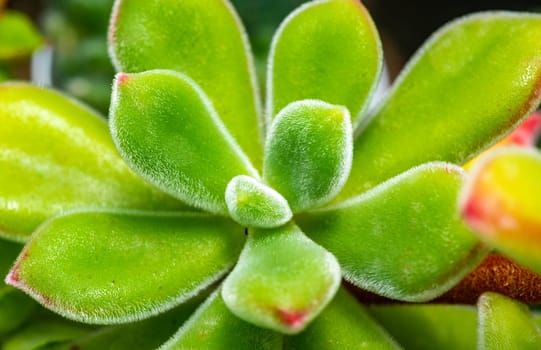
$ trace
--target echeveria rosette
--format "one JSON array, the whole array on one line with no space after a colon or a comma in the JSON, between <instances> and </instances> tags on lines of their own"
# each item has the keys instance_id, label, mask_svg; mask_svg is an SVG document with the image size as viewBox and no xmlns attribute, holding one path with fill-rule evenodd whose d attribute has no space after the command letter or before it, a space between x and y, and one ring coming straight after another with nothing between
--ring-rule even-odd
<instances>
[{"instance_id":1,"label":"echeveria rosette","mask_svg":"<svg viewBox=\"0 0 541 350\"><path fill-rule=\"evenodd\" d=\"M365 341L378 348L396 348L396 344L339 285L342 277L355 285L394 299L418 302L430 300L445 292L475 267L487 251L456 214L456 196L467 174L459 167L446 162L463 163L516 126L539 102L541 16L497 13L470 16L450 24L435 34L409 65L381 107L369 117L364 116L381 68L381 49L373 23L361 3L351 0L322 0L304 5L287 18L274 38L270 60L266 117L262 117L247 41L232 7L225 1L118 0L115 5L110 28L110 50L119 73L115 79L111 113L112 140L94 114L55 93L23 85L3 86L13 97L0 101L2 119L7 117L16 133L32 122L44 127L26 137L10 138L0 145L17 156L0 158L7 166L18 165L23 176L9 176L17 191L0 193L6 236L27 238L41 217L58 214L36 230L7 277L7 282L24 290L48 308L75 320L103 324L125 323L149 318L184 303L225 277L218 290L205 301L163 348L183 348L204 342L209 347L226 344L238 337L243 348L306 348L336 337L339 328L352 330L332 343L341 349ZM58 196L56 206L25 205L28 178ZM47 156L48 148L36 146L48 129L48 139L54 156ZM85 181L93 184L81 201L73 200ZM62 173L75 174L66 193L62 192ZM198 210L183 211L181 201ZM41 161L39 169L31 167L33 158ZM19 120L13 111L21 109L25 112ZM99 162L104 149L109 161Z\"/></svg>"}]
</instances>

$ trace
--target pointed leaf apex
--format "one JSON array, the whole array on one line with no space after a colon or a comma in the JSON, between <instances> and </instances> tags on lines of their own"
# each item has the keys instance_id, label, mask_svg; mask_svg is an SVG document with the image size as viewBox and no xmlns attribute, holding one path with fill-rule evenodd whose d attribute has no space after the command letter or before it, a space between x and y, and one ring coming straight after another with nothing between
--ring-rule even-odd
<instances>
[{"instance_id":1,"label":"pointed leaf apex","mask_svg":"<svg viewBox=\"0 0 541 350\"><path fill-rule=\"evenodd\" d=\"M121 86L130 79L130 75L126 73L117 73L115 77L115 81L117 86Z\"/></svg>"}]
</instances>

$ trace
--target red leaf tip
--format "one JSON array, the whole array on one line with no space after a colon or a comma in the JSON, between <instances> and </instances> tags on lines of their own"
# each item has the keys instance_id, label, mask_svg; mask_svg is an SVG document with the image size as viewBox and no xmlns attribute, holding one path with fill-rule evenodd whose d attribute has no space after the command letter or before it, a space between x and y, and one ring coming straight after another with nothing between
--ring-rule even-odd
<instances>
[{"instance_id":1,"label":"red leaf tip","mask_svg":"<svg viewBox=\"0 0 541 350\"><path fill-rule=\"evenodd\" d=\"M288 327L292 329L297 329L303 326L306 318L306 311L286 310L278 310L278 315L281 321Z\"/></svg>"},{"instance_id":2,"label":"red leaf tip","mask_svg":"<svg viewBox=\"0 0 541 350\"><path fill-rule=\"evenodd\" d=\"M131 78L130 77L129 74L125 73L118 73L116 76L116 80L118 85L122 85L127 81Z\"/></svg>"}]
</instances>

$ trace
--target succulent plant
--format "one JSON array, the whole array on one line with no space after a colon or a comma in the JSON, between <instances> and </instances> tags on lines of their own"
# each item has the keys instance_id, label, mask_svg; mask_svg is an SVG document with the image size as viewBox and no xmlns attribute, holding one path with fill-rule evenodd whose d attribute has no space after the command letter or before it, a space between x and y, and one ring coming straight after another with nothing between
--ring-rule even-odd
<instances>
[{"instance_id":1,"label":"succulent plant","mask_svg":"<svg viewBox=\"0 0 541 350\"><path fill-rule=\"evenodd\" d=\"M2 236L26 244L6 278L7 283L26 292L45 307L72 320L95 324L122 324L91 333L69 345L87 349L115 346L119 348L356 348L396 348L417 343L392 323L406 324L411 317L433 325L435 315L449 315L450 328L462 330L461 317L471 322L475 309L428 305L363 308L341 284L342 278L358 288L401 302L428 302L448 291L480 264L490 250L461 219L456 201L467 176L461 165L508 134L530 114L540 102L541 46L541 16L500 12L476 14L453 22L436 32L413 58L379 108L368 108L382 67L382 52L376 28L361 3L353 0L318 0L302 6L284 21L273 39L269 60L265 110L261 107L249 46L237 16L228 1L116 0L109 31L110 54L118 73L114 81L110 112L110 134L106 122L93 111L56 92L20 83L0 85L0 155L0 227ZM525 342L534 347L540 340L536 324L523 305L504 296L487 293L479 301L480 324L478 335L461 332L449 346L478 343L481 348L498 348L499 344L523 344L515 329L518 321L531 334ZM425 337L437 345L450 333L436 331ZM6 251L17 252L17 246L6 242Z\"/></svg>"}]
</instances>

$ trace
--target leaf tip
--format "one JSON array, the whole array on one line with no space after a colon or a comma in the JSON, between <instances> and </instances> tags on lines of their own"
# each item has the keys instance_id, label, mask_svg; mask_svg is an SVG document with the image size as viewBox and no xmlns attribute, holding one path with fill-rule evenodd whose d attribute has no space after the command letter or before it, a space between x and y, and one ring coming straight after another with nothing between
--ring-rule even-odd
<instances>
[{"instance_id":1,"label":"leaf tip","mask_svg":"<svg viewBox=\"0 0 541 350\"><path fill-rule=\"evenodd\" d=\"M27 252L23 252L19 258L17 260L7 275L5 279L5 283L12 286L20 289L24 289L24 284L21 279L19 273L20 266L23 260L24 260L28 257L28 253Z\"/></svg>"},{"instance_id":2,"label":"leaf tip","mask_svg":"<svg viewBox=\"0 0 541 350\"><path fill-rule=\"evenodd\" d=\"M115 78L116 79L116 83L118 86L122 86L124 84L129 80L130 80L130 75L126 73L118 73Z\"/></svg>"},{"instance_id":3,"label":"leaf tip","mask_svg":"<svg viewBox=\"0 0 541 350\"><path fill-rule=\"evenodd\" d=\"M307 320L307 312L303 310L291 310L277 309L277 313L278 317L282 324L288 328L289 330L294 332L299 331L304 328Z\"/></svg>"}]
</instances>

